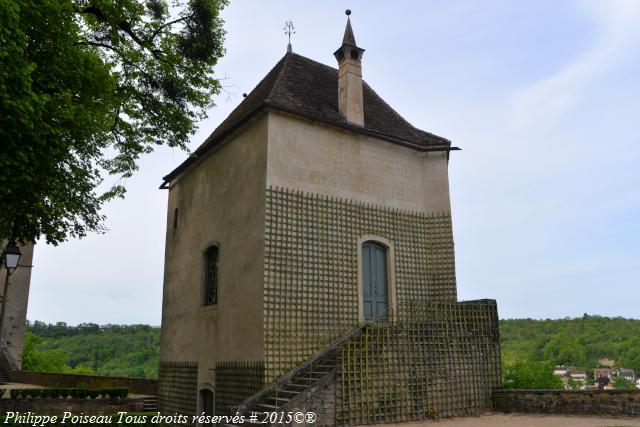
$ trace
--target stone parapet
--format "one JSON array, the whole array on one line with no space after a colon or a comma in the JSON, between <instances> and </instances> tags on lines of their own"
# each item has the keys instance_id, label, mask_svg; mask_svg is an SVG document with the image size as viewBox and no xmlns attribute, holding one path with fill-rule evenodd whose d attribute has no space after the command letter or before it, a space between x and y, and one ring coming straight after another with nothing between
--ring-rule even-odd
<instances>
[{"instance_id":1,"label":"stone parapet","mask_svg":"<svg viewBox=\"0 0 640 427\"><path fill-rule=\"evenodd\" d=\"M513 412L574 415L589 415L629 417L640 416L640 390L498 390L493 392L493 405L495 410L508 413Z\"/></svg>"},{"instance_id":2,"label":"stone parapet","mask_svg":"<svg viewBox=\"0 0 640 427\"><path fill-rule=\"evenodd\" d=\"M4 415L8 412L47 414L53 415L68 412L75 414L96 415L116 414L119 412L144 412L144 399L139 397L138 398L116 399L33 399L26 398L24 399L0 399L0 414Z\"/></svg>"},{"instance_id":3,"label":"stone parapet","mask_svg":"<svg viewBox=\"0 0 640 427\"><path fill-rule=\"evenodd\" d=\"M62 387L66 388L83 387L94 389L123 387L128 389L130 393L150 395L158 395L158 384L157 380L150 379L98 376L67 374L38 372L20 371L12 371L9 374L10 381L18 383L39 385L47 387Z\"/></svg>"}]
</instances>

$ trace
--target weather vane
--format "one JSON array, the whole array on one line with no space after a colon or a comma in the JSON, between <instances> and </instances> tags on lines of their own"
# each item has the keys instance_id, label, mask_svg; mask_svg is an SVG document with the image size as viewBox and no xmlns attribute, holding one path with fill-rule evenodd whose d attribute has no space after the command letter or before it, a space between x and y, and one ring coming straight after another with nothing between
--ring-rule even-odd
<instances>
[{"instance_id":1,"label":"weather vane","mask_svg":"<svg viewBox=\"0 0 640 427\"><path fill-rule=\"evenodd\" d=\"M284 32L288 37L288 41L287 52L292 52L291 39L291 34L295 34L296 33L295 28L292 21L290 19L289 21L285 21Z\"/></svg>"}]
</instances>

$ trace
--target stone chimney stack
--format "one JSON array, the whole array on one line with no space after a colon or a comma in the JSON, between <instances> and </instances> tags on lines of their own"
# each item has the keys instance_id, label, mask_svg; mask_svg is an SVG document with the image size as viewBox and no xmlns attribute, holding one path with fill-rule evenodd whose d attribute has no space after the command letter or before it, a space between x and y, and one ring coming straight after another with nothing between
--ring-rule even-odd
<instances>
[{"instance_id":1,"label":"stone chimney stack","mask_svg":"<svg viewBox=\"0 0 640 427\"><path fill-rule=\"evenodd\" d=\"M354 36L349 17L351 11L347 9L346 14L348 18L342 45L334 54L339 64L338 85L339 111L344 116L348 123L359 126L364 126L362 75L361 61L364 49L357 47Z\"/></svg>"}]
</instances>

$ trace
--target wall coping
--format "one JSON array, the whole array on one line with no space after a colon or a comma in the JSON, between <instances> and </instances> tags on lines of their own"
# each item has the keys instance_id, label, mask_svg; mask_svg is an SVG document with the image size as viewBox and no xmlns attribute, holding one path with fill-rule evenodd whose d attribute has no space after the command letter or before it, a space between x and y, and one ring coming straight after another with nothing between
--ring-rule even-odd
<instances>
[{"instance_id":1,"label":"wall coping","mask_svg":"<svg viewBox=\"0 0 640 427\"><path fill-rule=\"evenodd\" d=\"M112 377L93 375L72 374L26 371L12 371L8 374L10 382L40 385L47 387L77 387L81 385L91 388L101 388L126 387L130 393L138 394L157 395L158 383L156 379L147 379L123 377Z\"/></svg>"},{"instance_id":2,"label":"wall coping","mask_svg":"<svg viewBox=\"0 0 640 427\"><path fill-rule=\"evenodd\" d=\"M43 375L52 376L57 376L61 375L70 378L75 378L79 379L84 378L97 378L107 380L122 381L145 382L153 383L157 383L157 379L146 378L128 377L123 377L107 376L99 375L77 374L62 373L54 372L45 372L33 371L21 370L16 372L27 374Z\"/></svg>"},{"instance_id":3,"label":"wall coping","mask_svg":"<svg viewBox=\"0 0 640 427\"><path fill-rule=\"evenodd\" d=\"M571 394L626 394L630 393L634 394L640 394L640 389L630 390L612 389L614 390L601 390L597 389L593 390L577 390L555 389L495 389L492 394L509 394L514 393L519 394L532 393L542 394L540 393Z\"/></svg>"}]
</instances>

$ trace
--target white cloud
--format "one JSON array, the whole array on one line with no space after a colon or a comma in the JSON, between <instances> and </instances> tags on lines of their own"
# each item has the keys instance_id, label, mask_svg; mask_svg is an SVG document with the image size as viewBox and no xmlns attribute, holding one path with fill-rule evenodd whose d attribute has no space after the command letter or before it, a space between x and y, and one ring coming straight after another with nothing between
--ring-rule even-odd
<instances>
[{"instance_id":1,"label":"white cloud","mask_svg":"<svg viewBox=\"0 0 640 427\"><path fill-rule=\"evenodd\" d=\"M594 79L604 72L616 66L632 54L640 38L640 1L634 0L617 0L619 1L579 2L580 7L596 22L599 34L591 49L580 56L573 62L560 69L557 73L520 90L511 99L512 123L518 128L533 126L545 128L552 126L561 116L580 100L582 93Z\"/></svg>"}]
</instances>

